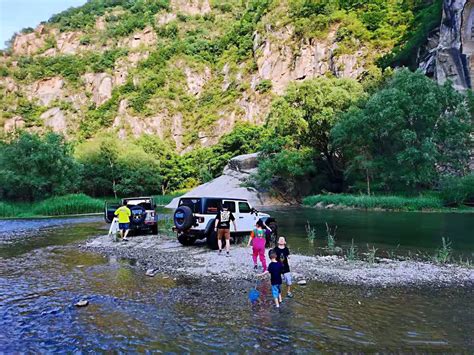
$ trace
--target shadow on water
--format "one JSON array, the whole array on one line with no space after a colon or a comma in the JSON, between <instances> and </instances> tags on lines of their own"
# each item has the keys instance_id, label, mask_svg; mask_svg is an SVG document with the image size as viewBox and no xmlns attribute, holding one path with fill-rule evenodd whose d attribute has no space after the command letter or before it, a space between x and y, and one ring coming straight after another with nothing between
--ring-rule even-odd
<instances>
[{"instance_id":1,"label":"shadow on water","mask_svg":"<svg viewBox=\"0 0 474 355\"><path fill-rule=\"evenodd\" d=\"M49 352L102 351L143 352L151 349L172 352L202 352L217 351L252 352L256 351L307 352L335 350L370 351L376 350L422 352L472 352L474 344L471 336L474 332L473 289L370 288L310 283L305 287L295 287L295 298L285 300L280 311L273 309L269 281L262 281L257 286L261 297L252 305L247 295L255 284L248 282L225 282L208 279L175 278L161 274L152 278L145 276L137 260L118 259L81 251L72 243L104 231L102 223L89 221L51 229L0 245L0 352ZM84 308L76 308L73 303L86 298L91 304Z\"/></svg>"}]
</instances>

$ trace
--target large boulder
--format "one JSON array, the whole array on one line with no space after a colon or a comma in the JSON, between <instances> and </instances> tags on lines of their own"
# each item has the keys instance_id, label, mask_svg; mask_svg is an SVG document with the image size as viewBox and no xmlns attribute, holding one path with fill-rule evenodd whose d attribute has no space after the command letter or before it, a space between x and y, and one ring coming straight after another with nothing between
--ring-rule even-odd
<instances>
[{"instance_id":1,"label":"large boulder","mask_svg":"<svg viewBox=\"0 0 474 355\"><path fill-rule=\"evenodd\" d=\"M271 197L267 192L259 191L254 188L245 186L251 174L256 172L258 165L258 152L251 154L241 155L231 159L224 169L223 174L210 182L200 185L181 197L219 197L247 199L252 206L258 206L281 205L282 203L275 198ZM179 198L175 198L170 204L165 207L169 208L176 208L178 203Z\"/></svg>"}]
</instances>

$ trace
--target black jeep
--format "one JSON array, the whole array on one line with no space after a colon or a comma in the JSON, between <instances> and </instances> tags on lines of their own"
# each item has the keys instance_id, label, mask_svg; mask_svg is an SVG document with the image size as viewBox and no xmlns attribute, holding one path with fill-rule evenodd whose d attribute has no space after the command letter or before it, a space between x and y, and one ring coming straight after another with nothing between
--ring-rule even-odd
<instances>
[{"instance_id":1,"label":"black jeep","mask_svg":"<svg viewBox=\"0 0 474 355\"><path fill-rule=\"evenodd\" d=\"M156 212L156 205L152 197L131 197L122 199L122 204L126 203L131 211L130 224L130 230L137 231L149 231L153 234L158 234L158 216ZM114 213L121 205L117 203L113 203L105 202L104 214L104 218L107 223L111 223L114 218Z\"/></svg>"}]
</instances>

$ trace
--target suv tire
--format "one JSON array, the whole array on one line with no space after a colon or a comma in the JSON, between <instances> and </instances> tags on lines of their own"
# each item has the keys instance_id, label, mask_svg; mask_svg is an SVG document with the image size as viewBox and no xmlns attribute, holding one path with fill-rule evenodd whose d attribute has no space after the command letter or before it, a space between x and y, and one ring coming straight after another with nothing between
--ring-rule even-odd
<instances>
[{"instance_id":1,"label":"suv tire","mask_svg":"<svg viewBox=\"0 0 474 355\"><path fill-rule=\"evenodd\" d=\"M140 225L145 221L146 216L146 212L145 208L139 205L135 205L137 206L131 206L130 208L131 212L131 216L130 220L131 224Z\"/></svg>"},{"instance_id":2,"label":"suv tire","mask_svg":"<svg viewBox=\"0 0 474 355\"><path fill-rule=\"evenodd\" d=\"M182 231L188 229L192 227L194 223L194 219L192 210L187 206L181 206L176 209L174 213L173 218L174 224L177 229Z\"/></svg>"},{"instance_id":3,"label":"suv tire","mask_svg":"<svg viewBox=\"0 0 474 355\"><path fill-rule=\"evenodd\" d=\"M196 238L185 234L182 234L178 236L178 241L184 246L188 246L193 245L196 240Z\"/></svg>"},{"instance_id":4,"label":"suv tire","mask_svg":"<svg viewBox=\"0 0 474 355\"><path fill-rule=\"evenodd\" d=\"M157 235L158 233L158 225L156 224L154 225L153 225L151 229L151 233L154 235Z\"/></svg>"},{"instance_id":5,"label":"suv tire","mask_svg":"<svg viewBox=\"0 0 474 355\"><path fill-rule=\"evenodd\" d=\"M218 248L217 237L217 233L215 230L211 230L208 234L206 238L206 241L209 248L213 250L217 250Z\"/></svg>"}]
</instances>

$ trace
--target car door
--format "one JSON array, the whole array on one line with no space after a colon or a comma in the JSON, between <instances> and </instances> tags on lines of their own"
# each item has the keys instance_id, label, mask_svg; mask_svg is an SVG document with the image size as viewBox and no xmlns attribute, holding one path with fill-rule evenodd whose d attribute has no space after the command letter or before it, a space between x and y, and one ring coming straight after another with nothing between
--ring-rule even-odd
<instances>
[{"instance_id":1,"label":"car door","mask_svg":"<svg viewBox=\"0 0 474 355\"><path fill-rule=\"evenodd\" d=\"M111 223L113 221L114 217L114 213L121 205L121 204L113 202L108 202L106 201L104 205L104 218L107 223Z\"/></svg>"},{"instance_id":2,"label":"car door","mask_svg":"<svg viewBox=\"0 0 474 355\"><path fill-rule=\"evenodd\" d=\"M223 206L227 207L229 210L234 216L236 220L237 228L239 231L239 225L238 227L239 221L239 215L236 209L236 202L231 200L222 200ZM235 230L233 223L231 223L230 228L231 232L234 232Z\"/></svg>"},{"instance_id":3,"label":"car door","mask_svg":"<svg viewBox=\"0 0 474 355\"><path fill-rule=\"evenodd\" d=\"M249 232L254 229L257 218L256 214L252 213L252 210L248 202L244 201L238 201L238 215L237 230L245 232Z\"/></svg>"}]
</instances>

